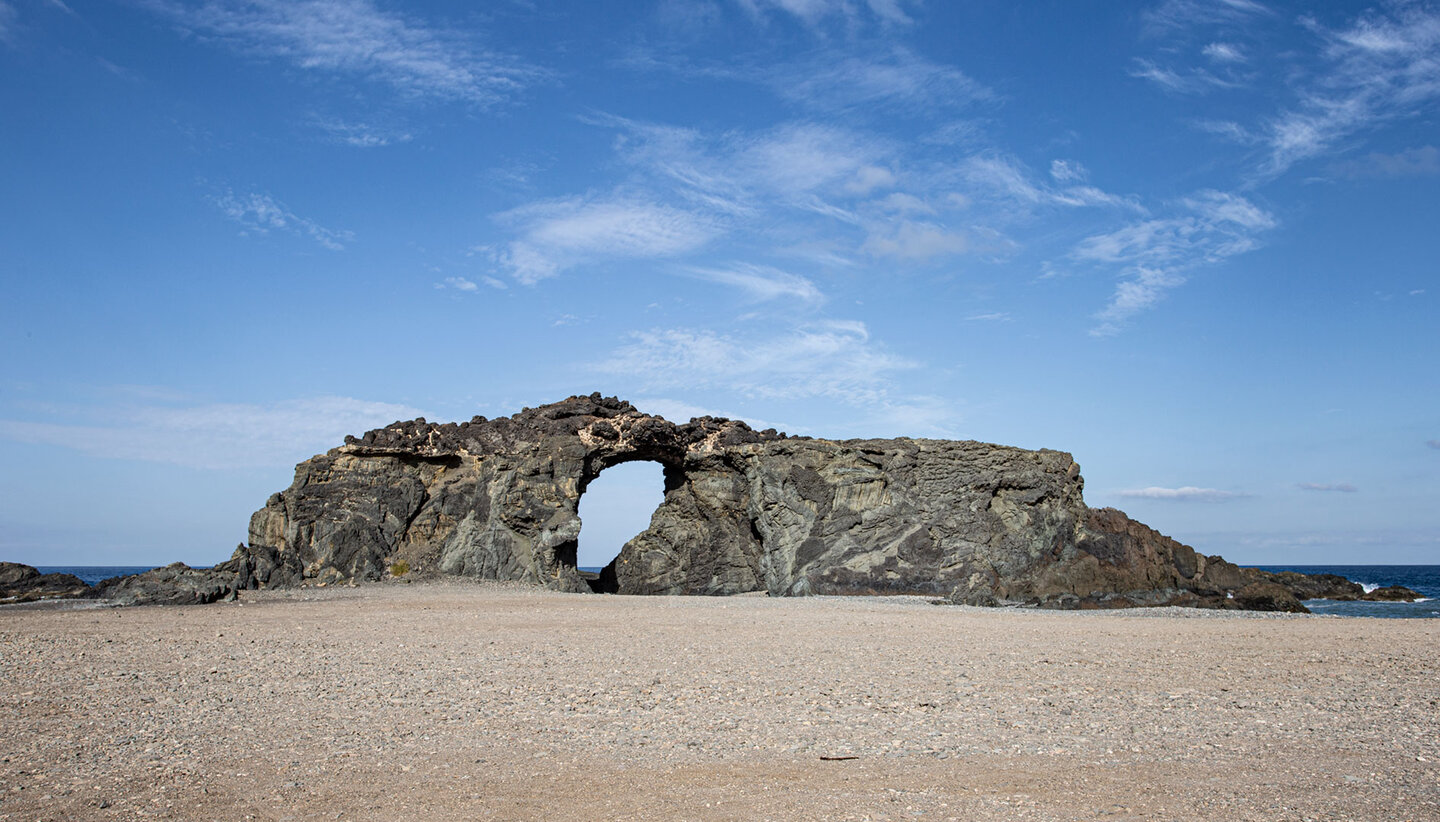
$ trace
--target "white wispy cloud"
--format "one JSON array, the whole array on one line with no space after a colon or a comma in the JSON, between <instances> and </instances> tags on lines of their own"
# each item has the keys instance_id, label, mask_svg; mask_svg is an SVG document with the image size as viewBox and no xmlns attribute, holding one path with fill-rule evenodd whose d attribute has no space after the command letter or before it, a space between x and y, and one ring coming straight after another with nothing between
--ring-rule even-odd
<instances>
[{"instance_id":1,"label":"white wispy cloud","mask_svg":"<svg viewBox=\"0 0 1440 822\"><path fill-rule=\"evenodd\" d=\"M1394 153L1372 152L1360 158L1335 163L1332 167L1334 171L1343 176L1355 178L1374 177L1384 177L1395 178L1427 176L1440 174L1440 150L1431 144Z\"/></svg>"},{"instance_id":2,"label":"white wispy cloud","mask_svg":"<svg viewBox=\"0 0 1440 822\"><path fill-rule=\"evenodd\" d=\"M1181 200L1176 216L1134 222L1112 231L1086 238L1073 249L1070 256L1077 261L1119 267L1122 278L1108 306L1095 316L1102 322L1091 334L1104 335L1116 334L1124 321L1158 303L1168 291L1186 282L1186 272L1200 265L1217 263L1257 247L1262 233L1277 226L1276 218L1244 197L1231 193L1206 190Z\"/></svg>"},{"instance_id":3,"label":"white wispy cloud","mask_svg":"<svg viewBox=\"0 0 1440 822\"><path fill-rule=\"evenodd\" d=\"M401 14L381 9L369 0L210 0L196 4L157 0L145 0L144 4L200 38L226 44L248 53L284 60L302 69L382 83L409 97L463 100L483 106L506 100L545 74L513 57L483 48L446 28L430 26Z\"/></svg>"},{"instance_id":4,"label":"white wispy cloud","mask_svg":"<svg viewBox=\"0 0 1440 822\"><path fill-rule=\"evenodd\" d=\"M1038 211L1088 207L1146 214L1135 198L1111 194L1088 182L1089 172L1075 159L1052 162L1049 176L1037 175L1015 157L996 151L938 163L906 144L864 131L808 120L786 122L761 130L705 133L695 129L638 121L605 113L589 113L581 122L616 132L615 151L632 170L611 198L575 197L544 201L497 216L515 235L497 258L520 281L534 284L579 262L616 256L684 258L722 236L741 247L782 237L784 245L745 249L771 258L804 259L812 265L850 267L880 260L927 266L956 255L1007 256L1019 248L998 226L1011 219L1028 220ZM764 275L757 281L758 261L742 260L753 267L738 273L733 265L720 266L733 286L750 288L753 296L806 291L814 286ZM616 231L612 222L642 222L672 227L664 232ZM900 274L908 269L893 264L890 270ZM623 238L637 239L620 249Z\"/></svg>"},{"instance_id":5,"label":"white wispy cloud","mask_svg":"<svg viewBox=\"0 0 1440 822\"><path fill-rule=\"evenodd\" d=\"M926 436L953 439L957 436L956 426L964 420L953 400L934 396L908 395L894 399L887 399L879 403L860 419L852 427L858 435L866 437L899 437Z\"/></svg>"},{"instance_id":6,"label":"white wispy cloud","mask_svg":"<svg viewBox=\"0 0 1440 822\"><path fill-rule=\"evenodd\" d=\"M1023 209L1045 206L1058 207L1113 207L1141 211L1145 210L1133 199L1107 193L1094 186L1073 184L1083 181L1085 172L1082 166L1061 161L1052 162L1051 176L1058 185L1053 185L1041 179L1016 158L996 151L966 157L957 167L957 173L976 195Z\"/></svg>"},{"instance_id":7,"label":"white wispy cloud","mask_svg":"<svg viewBox=\"0 0 1440 822\"><path fill-rule=\"evenodd\" d=\"M1130 75L1153 83L1167 92L1191 95L1202 95L1222 90L1249 87L1266 75L1250 66L1249 46L1242 46L1241 42L1255 43L1259 32L1280 18L1266 6L1246 0L1166 0L1141 15L1143 32L1148 39L1163 38L1163 43L1147 57L1133 59Z\"/></svg>"},{"instance_id":8,"label":"white wispy cloud","mask_svg":"<svg viewBox=\"0 0 1440 822\"><path fill-rule=\"evenodd\" d=\"M1160 35L1196 27L1226 24L1240 26L1259 17L1274 15L1266 5L1250 0L1165 0L1142 15L1142 20L1149 34Z\"/></svg>"},{"instance_id":9,"label":"white wispy cloud","mask_svg":"<svg viewBox=\"0 0 1440 822\"><path fill-rule=\"evenodd\" d=\"M1296 484L1300 489L1309 491L1330 492L1353 493L1359 491L1355 486L1349 483L1313 483L1307 482Z\"/></svg>"},{"instance_id":10,"label":"white wispy cloud","mask_svg":"<svg viewBox=\"0 0 1440 822\"><path fill-rule=\"evenodd\" d=\"M500 222L517 227L519 235L500 256L503 263L521 283L534 284L581 262L602 259L633 259L674 257L702 246L719 232L719 224L706 214L639 199L624 197L587 199L574 197L535 203L497 216Z\"/></svg>"},{"instance_id":11,"label":"white wispy cloud","mask_svg":"<svg viewBox=\"0 0 1440 822\"><path fill-rule=\"evenodd\" d=\"M0 0L0 44L10 43L18 15L14 6L5 0Z\"/></svg>"},{"instance_id":12,"label":"white wispy cloud","mask_svg":"<svg viewBox=\"0 0 1440 822\"><path fill-rule=\"evenodd\" d=\"M444 289L447 288L465 292L474 292L478 290L478 286L475 282L463 277L448 277L441 283L437 283L436 288Z\"/></svg>"},{"instance_id":13,"label":"white wispy cloud","mask_svg":"<svg viewBox=\"0 0 1440 822\"><path fill-rule=\"evenodd\" d=\"M703 267L690 267L683 269L687 275L735 289L750 299L764 301L782 298L790 298L812 303L823 301L823 295L813 282L806 278L771 267L744 263L736 263L724 268Z\"/></svg>"},{"instance_id":14,"label":"white wispy cloud","mask_svg":"<svg viewBox=\"0 0 1440 822\"><path fill-rule=\"evenodd\" d=\"M865 182L877 183L874 170L881 165L879 158L880 151L873 142L845 130L814 123L797 123L782 126L774 130L751 137L741 142L733 158L748 185L796 197L831 186L865 189Z\"/></svg>"},{"instance_id":15,"label":"white wispy cloud","mask_svg":"<svg viewBox=\"0 0 1440 822\"><path fill-rule=\"evenodd\" d=\"M1108 336L1118 332L1120 323L1139 313L1152 307L1162 299L1166 292L1185 283L1186 278L1170 270L1137 266L1130 270L1128 278L1119 283L1107 307L1095 316L1102 321L1101 325L1092 330L1092 334L1099 336Z\"/></svg>"},{"instance_id":16,"label":"white wispy cloud","mask_svg":"<svg viewBox=\"0 0 1440 822\"><path fill-rule=\"evenodd\" d=\"M984 130L981 124L974 120L956 120L939 126L920 136L918 142L926 144L942 146L958 146L976 144L980 142Z\"/></svg>"},{"instance_id":17,"label":"white wispy cloud","mask_svg":"<svg viewBox=\"0 0 1440 822\"><path fill-rule=\"evenodd\" d=\"M1012 220L1028 221L1039 211L1089 207L1146 214L1135 197L1114 195L1088 183L1089 172L1076 160L1055 160L1048 176L1037 175L1014 156L992 151L937 163L912 147L864 132L811 121L786 122L768 129L705 134L696 130L636 121L607 114L587 115L587 124L617 130L617 152L635 171L626 189L645 193L650 201L691 212L721 233L747 238L784 234L797 253L828 267L856 265L868 257L926 265L960 254L1002 256L1016 252L1018 245L998 226ZM530 243L520 242L510 260L511 267L525 272L545 272L544 260L534 264L525 254ZM821 263L811 252L823 244L826 261ZM794 256L787 250L774 249L772 253Z\"/></svg>"},{"instance_id":18,"label":"white wispy cloud","mask_svg":"<svg viewBox=\"0 0 1440 822\"><path fill-rule=\"evenodd\" d=\"M813 27L833 18L852 23L871 20L887 25L907 25L913 22L904 7L912 4L906 0L864 0L863 4L851 0L735 0L736 4L750 13L752 17L762 20L772 14L779 13L790 15Z\"/></svg>"},{"instance_id":19,"label":"white wispy cloud","mask_svg":"<svg viewBox=\"0 0 1440 822\"><path fill-rule=\"evenodd\" d=\"M1206 189L1188 198L1183 198L1181 202L1198 216L1206 226L1223 233L1227 230L1242 232L1255 232L1274 228L1277 222L1273 216L1244 197L1236 194ZM1221 242L1218 247L1224 257L1252 248L1248 239L1241 238L1241 247L1237 248L1230 242Z\"/></svg>"},{"instance_id":20,"label":"white wispy cloud","mask_svg":"<svg viewBox=\"0 0 1440 822\"><path fill-rule=\"evenodd\" d=\"M1200 119L1193 121L1193 125L1198 129L1224 138L1232 142L1242 144L1257 144L1263 142L1263 138L1259 137L1250 130L1236 122L1227 120Z\"/></svg>"},{"instance_id":21,"label":"white wispy cloud","mask_svg":"<svg viewBox=\"0 0 1440 822\"><path fill-rule=\"evenodd\" d=\"M583 123L620 131L616 142L620 156L645 175L654 178L655 184L672 187L680 198L699 208L733 217L755 215L756 207L744 181L736 176L733 155L736 150L725 140L708 139L696 129L639 121L607 114L596 114L581 119Z\"/></svg>"},{"instance_id":22,"label":"white wispy cloud","mask_svg":"<svg viewBox=\"0 0 1440 822\"><path fill-rule=\"evenodd\" d=\"M898 214L917 214L932 215L937 213L937 209L928 202L920 197L902 192L893 192L874 202L875 206L883 212Z\"/></svg>"},{"instance_id":23,"label":"white wispy cloud","mask_svg":"<svg viewBox=\"0 0 1440 822\"><path fill-rule=\"evenodd\" d=\"M964 232L953 230L931 222L905 220L872 226L870 235L860 249L876 257L891 257L905 260L924 261L938 257L964 253L970 249L970 241Z\"/></svg>"},{"instance_id":24,"label":"white wispy cloud","mask_svg":"<svg viewBox=\"0 0 1440 822\"><path fill-rule=\"evenodd\" d=\"M423 416L419 410L408 406L343 397L316 397L283 401L269 404L131 405L105 410L103 424L73 424L27 420L0 420L0 438L56 446L99 457L166 463L211 469L290 465L340 444L345 434L357 434L392 422Z\"/></svg>"},{"instance_id":25,"label":"white wispy cloud","mask_svg":"<svg viewBox=\"0 0 1440 822\"><path fill-rule=\"evenodd\" d=\"M355 123L333 118L317 117L312 120L314 126L322 131L334 142L358 148L378 148L411 141L414 136L407 131L384 128L365 123Z\"/></svg>"},{"instance_id":26,"label":"white wispy cloud","mask_svg":"<svg viewBox=\"0 0 1440 822\"><path fill-rule=\"evenodd\" d=\"M692 389L723 389L751 398L786 399L826 397L854 405L874 405L890 400L892 374L918 367L915 362L890 354L872 340L863 322L833 320L806 324L777 335L743 337L696 329L670 329L636 332L628 343L594 366L600 371L633 378L647 391L680 387Z\"/></svg>"},{"instance_id":27,"label":"white wispy cloud","mask_svg":"<svg viewBox=\"0 0 1440 822\"><path fill-rule=\"evenodd\" d=\"M1314 21L1306 21L1325 44L1323 56L1327 62L1316 78L1298 91L1299 104L1268 119L1265 131L1270 154L1263 170L1268 175L1279 175L1296 163L1333 151L1343 139L1392 119L1410 116L1440 96L1440 12L1420 4L1397 4L1390 13L1371 11L1344 29L1327 30Z\"/></svg>"},{"instance_id":28,"label":"white wispy cloud","mask_svg":"<svg viewBox=\"0 0 1440 822\"><path fill-rule=\"evenodd\" d=\"M1130 498L1187 502L1223 502L1242 498L1248 495L1218 489L1189 486L1170 488L1152 486L1143 488L1117 491L1117 496Z\"/></svg>"},{"instance_id":29,"label":"white wispy cloud","mask_svg":"<svg viewBox=\"0 0 1440 822\"><path fill-rule=\"evenodd\" d=\"M1150 60L1141 58L1137 59L1130 73L1133 77L1148 80L1170 91L1185 94L1200 94L1217 89L1225 89L1236 88L1243 84L1241 80L1230 77L1217 75L1201 67L1188 67L1182 70L1161 66Z\"/></svg>"},{"instance_id":30,"label":"white wispy cloud","mask_svg":"<svg viewBox=\"0 0 1440 822\"><path fill-rule=\"evenodd\" d=\"M1214 61L1225 63L1246 62L1246 57L1235 44L1221 42L1211 42L1202 49L1202 54Z\"/></svg>"},{"instance_id":31,"label":"white wispy cloud","mask_svg":"<svg viewBox=\"0 0 1440 822\"><path fill-rule=\"evenodd\" d=\"M289 210L284 204L267 194L255 193L237 195L233 191L228 190L211 198L216 207L228 218L240 224L248 231L264 234L272 230L280 230L295 234L308 236L327 249L338 251L344 249L344 244L353 240L354 236L351 231L329 229L308 218L302 217Z\"/></svg>"},{"instance_id":32,"label":"white wispy cloud","mask_svg":"<svg viewBox=\"0 0 1440 822\"><path fill-rule=\"evenodd\" d=\"M499 215L500 224L515 227L518 235L502 256L504 264L524 282L535 282L560 271L584 249L593 257L618 250L610 247L633 232L613 230L610 220L670 226L670 231L643 237L658 247L649 254L650 243L636 242L633 256L675 256L693 251L721 234L744 237L784 233L796 248L822 240L830 245L831 265L849 263L843 258L872 237L880 238L870 252L924 256L957 248L959 242L918 226L904 227L910 213L935 211L923 198L897 189L904 183L893 165L895 147L885 141L833 126L808 121L790 122L756 132L732 131L709 135L693 130L598 114L585 117L587 124L618 130L617 151L633 170L619 208L599 198L570 198L542 202ZM596 223L595 232L581 229Z\"/></svg>"},{"instance_id":33,"label":"white wispy cloud","mask_svg":"<svg viewBox=\"0 0 1440 822\"><path fill-rule=\"evenodd\" d=\"M876 166L863 166L856 173L852 179L845 184L845 190L850 193L858 195L866 195L878 189L886 189L895 185L896 181L895 175L888 169Z\"/></svg>"},{"instance_id":34,"label":"white wispy cloud","mask_svg":"<svg viewBox=\"0 0 1440 822\"><path fill-rule=\"evenodd\" d=\"M960 173L973 185L1000 195L1006 199L1029 205L1039 204L1049 199L1048 195L1033 181L1020 163L1010 158L994 154L972 156L961 162Z\"/></svg>"},{"instance_id":35,"label":"white wispy cloud","mask_svg":"<svg viewBox=\"0 0 1440 822\"><path fill-rule=\"evenodd\" d=\"M923 106L929 111L958 108L996 98L992 91L954 66L934 62L898 46L888 52L841 55L828 51L821 52L809 60L765 68L760 74L766 84L782 98L821 110L873 110L877 107L895 106L912 109Z\"/></svg>"},{"instance_id":36,"label":"white wispy cloud","mask_svg":"<svg viewBox=\"0 0 1440 822\"><path fill-rule=\"evenodd\" d=\"M1085 182L1088 178L1088 170L1079 161L1060 159L1056 159L1051 161L1050 172L1052 179L1058 183Z\"/></svg>"}]
</instances>

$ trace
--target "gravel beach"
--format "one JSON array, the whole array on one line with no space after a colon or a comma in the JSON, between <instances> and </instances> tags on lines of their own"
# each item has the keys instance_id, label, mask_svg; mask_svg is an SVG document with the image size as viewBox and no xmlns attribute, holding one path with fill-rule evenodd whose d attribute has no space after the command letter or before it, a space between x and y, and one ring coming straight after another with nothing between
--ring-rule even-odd
<instances>
[{"instance_id":1,"label":"gravel beach","mask_svg":"<svg viewBox=\"0 0 1440 822\"><path fill-rule=\"evenodd\" d=\"M1440 623L1167 609L1100 612L1047 612L936 606L921 598L647 598L557 594L509 585L441 582L244 593L238 603L166 608L0 608L0 820L129 819L593 819L1440 820Z\"/></svg>"}]
</instances>

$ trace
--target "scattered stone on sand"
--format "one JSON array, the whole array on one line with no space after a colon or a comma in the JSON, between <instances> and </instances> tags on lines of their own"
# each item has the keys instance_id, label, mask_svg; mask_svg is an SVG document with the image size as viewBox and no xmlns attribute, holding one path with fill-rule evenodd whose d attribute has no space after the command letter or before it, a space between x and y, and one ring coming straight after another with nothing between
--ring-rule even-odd
<instances>
[{"instance_id":1,"label":"scattered stone on sand","mask_svg":"<svg viewBox=\"0 0 1440 822\"><path fill-rule=\"evenodd\" d=\"M607 597L546 592L521 584L449 582L241 592L239 601L167 608L42 610L23 604L0 609L0 820L379 819L743 819L1292 822L1308 820L1440 820L1439 621L1359 619L1175 608L1067 611L933 607L922 597Z\"/></svg>"}]
</instances>

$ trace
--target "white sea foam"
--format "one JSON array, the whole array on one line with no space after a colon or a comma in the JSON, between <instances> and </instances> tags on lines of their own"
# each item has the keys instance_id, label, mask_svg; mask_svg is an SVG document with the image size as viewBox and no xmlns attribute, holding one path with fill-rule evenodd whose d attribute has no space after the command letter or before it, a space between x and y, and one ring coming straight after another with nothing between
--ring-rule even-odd
<instances>
[{"instance_id":1,"label":"white sea foam","mask_svg":"<svg viewBox=\"0 0 1440 822\"><path fill-rule=\"evenodd\" d=\"M1369 593L1377 590L1380 586L1376 584L1369 583L1363 582L1359 582L1363 589L1365 593Z\"/></svg>"}]
</instances>

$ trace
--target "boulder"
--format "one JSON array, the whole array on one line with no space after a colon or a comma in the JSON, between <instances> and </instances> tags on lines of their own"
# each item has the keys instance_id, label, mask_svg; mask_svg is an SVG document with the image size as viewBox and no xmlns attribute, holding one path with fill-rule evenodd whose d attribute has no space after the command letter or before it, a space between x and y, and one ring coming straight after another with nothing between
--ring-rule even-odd
<instances>
[{"instance_id":1,"label":"boulder","mask_svg":"<svg viewBox=\"0 0 1440 822\"><path fill-rule=\"evenodd\" d=\"M13 562L0 562L0 602L27 602L41 599L70 598L88 596L91 592L90 586L71 574L56 573L42 574L34 567Z\"/></svg>"},{"instance_id":2,"label":"boulder","mask_svg":"<svg viewBox=\"0 0 1440 822\"><path fill-rule=\"evenodd\" d=\"M205 569L193 569L180 561L164 567L150 570L140 574L110 578L95 585L95 595L118 605L145 605L158 604L173 605L206 604L226 599L234 599L239 588L239 579L234 571L219 568Z\"/></svg>"},{"instance_id":3,"label":"boulder","mask_svg":"<svg viewBox=\"0 0 1440 822\"><path fill-rule=\"evenodd\" d=\"M1403 586L1386 586L1361 594L1360 599L1367 601L1392 602L1413 602L1424 597L1420 593Z\"/></svg>"},{"instance_id":4,"label":"boulder","mask_svg":"<svg viewBox=\"0 0 1440 822\"><path fill-rule=\"evenodd\" d=\"M1272 611L1296 613L1311 613L1288 587L1274 582L1261 581L1252 583L1234 593L1234 602L1243 609L1261 611Z\"/></svg>"}]
</instances>

